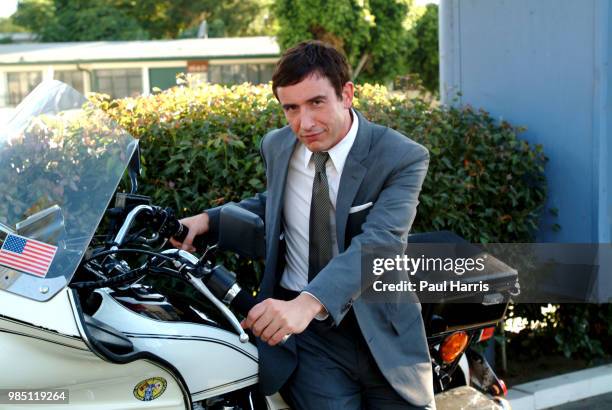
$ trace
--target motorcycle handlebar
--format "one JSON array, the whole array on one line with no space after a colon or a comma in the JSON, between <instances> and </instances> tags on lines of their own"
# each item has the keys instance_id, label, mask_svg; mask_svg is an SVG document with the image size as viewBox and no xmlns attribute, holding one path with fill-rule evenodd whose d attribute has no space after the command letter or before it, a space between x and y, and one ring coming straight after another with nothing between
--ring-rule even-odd
<instances>
[{"instance_id":1,"label":"motorcycle handlebar","mask_svg":"<svg viewBox=\"0 0 612 410\"><path fill-rule=\"evenodd\" d=\"M175 216L171 208L167 208L162 211L166 214L166 219L164 225L160 231L161 234L167 237L172 237L178 241L183 243L189 232L189 228L185 225L181 224L179 220ZM206 248L207 241L206 240L206 235L197 235L193 241L193 246L200 251Z\"/></svg>"},{"instance_id":2,"label":"motorcycle handlebar","mask_svg":"<svg viewBox=\"0 0 612 410\"><path fill-rule=\"evenodd\" d=\"M221 265L218 265L208 274L202 279L210 290L217 298L244 315L248 314L250 310L257 302L255 298L248 292L240 288L237 283L235 274ZM166 237L172 237L178 241L183 242L189 233L189 228L181 223L175 216L172 208L160 209L165 221L159 230L160 234ZM198 250L206 249L206 235L197 235L193 242L193 246Z\"/></svg>"},{"instance_id":3,"label":"motorcycle handlebar","mask_svg":"<svg viewBox=\"0 0 612 410\"><path fill-rule=\"evenodd\" d=\"M249 292L241 288L237 283L235 274L221 265L218 265L202 278L206 285L217 298L233 309L241 314L246 316L253 306L257 304L256 298ZM173 210L169 208L164 209L158 209L163 217L164 222L158 232L165 237L172 237L178 241L183 243L189 232L189 228L181 223L176 217ZM197 235L193 242L193 246L198 250L206 249L207 241L206 235Z\"/></svg>"}]
</instances>

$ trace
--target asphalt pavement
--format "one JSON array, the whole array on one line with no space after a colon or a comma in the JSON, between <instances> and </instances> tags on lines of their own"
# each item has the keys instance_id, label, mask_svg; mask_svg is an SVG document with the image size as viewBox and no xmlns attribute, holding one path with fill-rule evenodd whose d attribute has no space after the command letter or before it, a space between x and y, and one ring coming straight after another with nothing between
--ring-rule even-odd
<instances>
[{"instance_id":1,"label":"asphalt pavement","mask_svg":"<svg viewBox=\"0 0 612 410\"><path fill-rule=\"evenodd\" d=\"M545 410L581 410L585 409L592 410L608 410L612 409L612 393L611 393L601 395L565 404L564 405L551 407Z\"/></svg>"}]
</instances>

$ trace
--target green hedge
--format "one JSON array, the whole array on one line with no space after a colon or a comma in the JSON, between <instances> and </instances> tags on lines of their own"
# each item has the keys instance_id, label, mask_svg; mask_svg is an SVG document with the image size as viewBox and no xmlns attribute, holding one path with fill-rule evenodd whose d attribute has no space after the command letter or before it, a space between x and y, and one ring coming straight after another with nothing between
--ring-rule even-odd
<instances>
[{"instance_id":1,"label":"green hedge","mask_svg":"<svg viewBox=\"0 0 612 410\"><path fill-rule=\"evenodd\" d=\"M389 93L383 86L357 86L355 107L371 120L392 127L422 144L430 150L431 160L428 174L424 183L413 231L451 230L473 242L526 242L533 239L546 195L546 180L543 172L546 159L540 146L534 147L517 137L522 130L503 122L499 125L485 112L466 107L460 109L433 108L419 100L406 100L400 95ZM267 131L284 125L284 116L268 85L256 86L246 84L229 87L208 84L190 85L187 79L179 79L181 86L149 96L110 101L105 95L94 95L90 98L141 141L144 169L141 193L151 195L156 203L177 208L179 215L189 215L209 207L248 196L265 188L265 173L258 149L261 138Z\"/></svg>"}]
</instances>

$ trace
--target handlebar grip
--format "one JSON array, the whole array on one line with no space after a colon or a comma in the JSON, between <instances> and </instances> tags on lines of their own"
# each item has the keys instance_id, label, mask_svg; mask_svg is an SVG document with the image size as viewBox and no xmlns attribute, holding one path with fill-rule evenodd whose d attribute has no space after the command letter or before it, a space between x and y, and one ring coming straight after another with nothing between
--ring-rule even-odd
<instances>
[{"instance_id":1,"label":"handlebar grip","mask_svg":"<svg viewBox=\"0 0 612 410\"><path fill-rule=\"evenodd\" d=\"M189 228L177 221L178 226L175 231L176 233L171 236L180 242L183 242L187 236L189 232ZM202 235L198 235L194 238L193 242L193 246L199 251L206 249L207 242L206 239L206 234Z\"/></svg>"},{"instance_id":2,"label":"handlebar grip","mask_svg":"<svg viewBox=\"0 0 612 410\"><path fill-rule=\"evenodd\" d=\"M257 304L256 298L254 297L248 292L243 289L234 297L229 306L234 309L243 315L246 316L251 309Z\"/></svg>"},{"instance_id":3,"label":"handlebar grip","mask_svg":"<svg viewBox=\"0 0 612 410\"><path fill-rule=\"evenodd\" d=\"M180 242L184 242L185 238L188 236L189 228L181 223L176 217L173 210L170 208L160 209L159 207L157 216L162 216L164 221L159 232L163 237L171 237ZM196 236L193 241L193 246L198 250L205 250L208 242L205 234Z\"/></svg>"},{"instance_id":4,"label":"handlebar grip","mask_svg":"<svg viewBox=\"0 0 612 410\"><path fill-rule=\"evenodd\" d=\"M177 221L177 228L175 232L172 236L174 238L178 241L183 242L187 236L189 231L189 228Z\"/></svg>"}]
</instances>

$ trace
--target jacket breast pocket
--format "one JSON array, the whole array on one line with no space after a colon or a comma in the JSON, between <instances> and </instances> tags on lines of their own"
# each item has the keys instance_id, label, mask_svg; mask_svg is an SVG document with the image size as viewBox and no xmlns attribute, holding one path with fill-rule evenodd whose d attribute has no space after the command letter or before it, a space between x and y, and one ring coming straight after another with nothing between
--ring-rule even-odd
<instances>
[{"instance_id":1,"label":"jacket breast pocket","mask_svg":"<svg viewBox=\"0 0 612 410\"><path fill-rule=\"evenodd\" d=\"M346 237L347 247L353 237L362 233L362 227L371 208L372 207L368 207L349 214L348 217L346 231Z\"/></svg>"}]
</instances>

